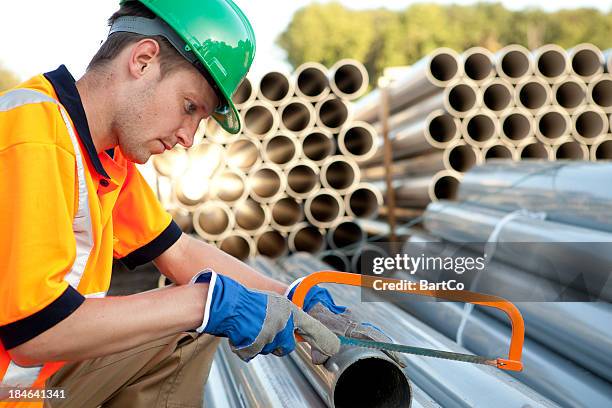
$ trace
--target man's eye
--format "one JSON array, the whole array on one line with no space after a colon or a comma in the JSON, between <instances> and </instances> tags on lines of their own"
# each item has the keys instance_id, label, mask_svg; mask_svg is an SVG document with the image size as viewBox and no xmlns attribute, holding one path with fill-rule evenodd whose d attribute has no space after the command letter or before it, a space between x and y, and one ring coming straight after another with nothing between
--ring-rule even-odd
<instances>
[{"instance_id":1,"label":"man's eye","mask_svg":"<svg viewBox=\"0 0 612 408\"><path fill-rule=\"evenodd\" d=\"M186 113L191 114L195 113L197 110L197 108L195 104L189 101L186 101L185 104L185 109Z\"/></svg>"}]
</instances>

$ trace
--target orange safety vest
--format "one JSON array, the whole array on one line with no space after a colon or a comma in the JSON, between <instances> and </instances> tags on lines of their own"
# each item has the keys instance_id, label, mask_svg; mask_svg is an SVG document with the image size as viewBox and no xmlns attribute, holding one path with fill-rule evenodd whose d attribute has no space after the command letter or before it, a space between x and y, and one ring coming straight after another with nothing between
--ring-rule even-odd
<instances>
[{"instance_id":1,"label":"orange safety vest","mask_svg":"<svg viewBox=\"0 0 612 408\"><path fill-rule=\"evenodd\" d=\"M74 312L87 297L104 297L110 285L113 258L120 259L129 269L153 260L179 239L181 231L161 205L134 164L125 158L119 148L99 153L95 151L84 110L73 78L65 67L61 66L58 70L34 78L0 95L0 230L0 345L0 387L43 387L46 380L63 365L58 361L35 367L21 367L11 360L7 351L33 338L57 324ZM0 406L39 407L43 403L0 402Z\"/></svg>"}]
</instances>

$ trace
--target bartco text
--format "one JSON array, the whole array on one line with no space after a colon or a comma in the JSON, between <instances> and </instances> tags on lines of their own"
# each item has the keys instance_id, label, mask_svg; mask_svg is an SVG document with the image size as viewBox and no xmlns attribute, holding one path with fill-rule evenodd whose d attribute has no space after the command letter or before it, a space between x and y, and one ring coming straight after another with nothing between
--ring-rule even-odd
<instances>
[{"instance_id":1,"label":"bartco text","mask_svg":"<svg viewBox=\"0 0 612 408\"><path fill-rule=\"evenodd\" d=\"M438 282L430 282L426 280L411 281L407 280L401 280L393 282L388 282L381 279L373 280L373 289L379 291L394 291L417 290L433 290L437 291L448 290L464 290L464 284L455 280L449 280Z\"/></svg>"}]
</instances>

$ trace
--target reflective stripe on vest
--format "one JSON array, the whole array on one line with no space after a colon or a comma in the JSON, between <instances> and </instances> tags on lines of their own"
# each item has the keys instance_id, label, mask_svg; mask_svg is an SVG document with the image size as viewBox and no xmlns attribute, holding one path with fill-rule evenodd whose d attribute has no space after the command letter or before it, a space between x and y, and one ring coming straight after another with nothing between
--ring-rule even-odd
<instances>
[{"instance_id":1,"label":"reflective stripe on vest","mask_svg":"<svg viewBox=\"0 0 612 408\"><path fill-rule=\"evenodd\" d=\"M43 93L28 89L16 89L0 97L0 111L6 111L29 104L42 103L52 103L58 106L64 122L70 136L74 150L78 182L78 207L72 224L76 242L76 256L73 266L64 279L76 290L82 277L93 246L92 224L89 209L89 203L87 187L84 169L84 163L76 135L67 113L58 101ZM4 376L0 381L4 385L27 387L33 386L37 379L43 366L27 367L20 366L10 361Z\"/></svg>"}]
</instances>

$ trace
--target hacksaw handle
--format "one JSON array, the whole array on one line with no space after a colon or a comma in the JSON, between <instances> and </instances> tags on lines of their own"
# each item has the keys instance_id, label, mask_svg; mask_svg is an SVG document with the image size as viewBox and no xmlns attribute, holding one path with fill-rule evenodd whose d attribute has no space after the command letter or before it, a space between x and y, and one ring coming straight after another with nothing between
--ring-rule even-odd
<instances>
[{"instance_id":1,"label":"hacksaw handle","mask_svg":"<svg viewBox=\"0 0 612 408\"><path fill-rule=\"evenodd\" d=\"M408 294L415 294L448 300L475 304L495 308L503 311L510 318L512 331L510 345L507 359L497 358L497 368L512 371L521 371L523 367L521 360L522 349L524 340L524 322L522 316L516 306L507 300L496 296L467 291L439 291L415 289L407 289L398 291ZM306 276L296 287L292 300L298 307L303 308L303 303L308 292L314 285L325 283L331 283L372 288L375 280L391 283L402 282L397 279L378 277L335 271L319 271ZM303 341L302 336L295 334L296 341Z\"/></svg>"}]
</instances>

